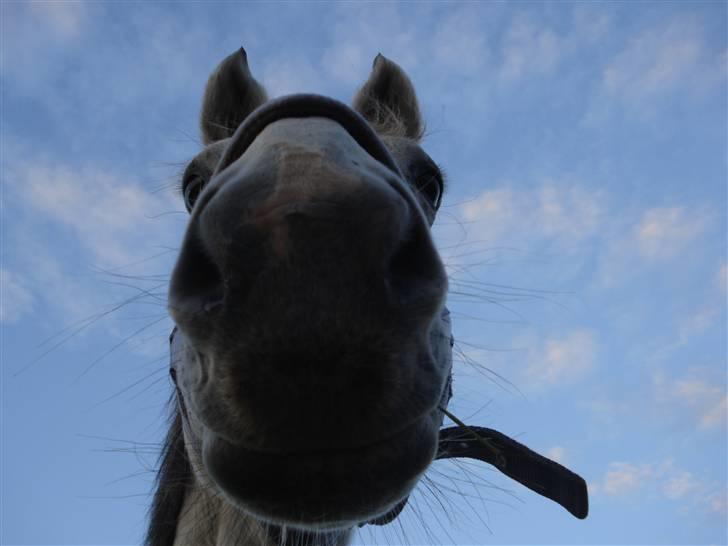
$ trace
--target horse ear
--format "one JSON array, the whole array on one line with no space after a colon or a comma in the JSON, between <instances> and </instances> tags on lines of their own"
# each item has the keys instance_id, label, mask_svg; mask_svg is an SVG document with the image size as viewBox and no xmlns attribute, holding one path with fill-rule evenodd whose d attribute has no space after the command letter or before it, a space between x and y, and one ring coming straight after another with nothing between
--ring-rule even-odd
<instances>
[{"instance_id":1,"label":"horse ear","mask_svg":"<svg viewBox=\"0 0 728 546\"><path fill-rule=\"evenodd\" d=\"M213 72L209 78L204 94L203 103L200 116L200 128L203 142L205 145L231 136L240 124L250 113L267 100L265 89L252 77L248 64L246 51L242 48L223 60Z\"/></svg>"},{"instance_id":2,"label":"horse ear","mask_svg":"<svg viewBox=\"0 0 728 546\"><path fill-rule=\"evenodd\" d=\"M369 121L377 131L383 134L392 134L417 140L421 139L424 132L424 123L421 116L415 91L410 79L398 65L379 53L374 60L372 71L368 79L353 98L353 107Z\"/></svg>"}]
</instances>

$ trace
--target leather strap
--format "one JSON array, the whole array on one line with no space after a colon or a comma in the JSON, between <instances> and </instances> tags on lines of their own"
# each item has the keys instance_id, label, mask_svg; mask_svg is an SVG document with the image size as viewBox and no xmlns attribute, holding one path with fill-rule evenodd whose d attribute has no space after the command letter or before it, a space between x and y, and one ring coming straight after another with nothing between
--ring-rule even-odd
<instances>
[{"instance_id":1,"label":"leather strap","mask_svg":"<svg viewBox=\"0 0 728 546\"><path fill-rule=\"evenodd\" d=\"M478 427L450 427L440 430L439 450L436 459L460 458L462 457L480 460L495 466L501 472L535 492L554 501L562 506L578 519L585 519L588 514L588 493L586 483L583 478L557 463L533 451L527 447L499 432L488 428Z\"/></svg>"}]
</instances>

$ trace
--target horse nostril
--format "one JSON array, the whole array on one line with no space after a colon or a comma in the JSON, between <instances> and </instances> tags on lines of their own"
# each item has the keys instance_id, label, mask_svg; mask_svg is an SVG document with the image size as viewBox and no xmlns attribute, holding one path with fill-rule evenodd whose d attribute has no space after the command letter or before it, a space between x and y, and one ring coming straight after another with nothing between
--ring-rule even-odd
<instances>
[{"instance_id":1,"label":"horse nostril","mask_svg":"<svg viewBox=\"0 0 728 546\"><path fill-rule=\"evenodd\" d=\"M438 299L445 290L446 279L441 261L433 245L430 237L423 225L416 224L411 227L406 237L399 245L389 261L387 272L387 283L391 293L400 303L405 304L415 301L421 301L431 295Z\"/></svg>"},{"instance_id":2,"label":"horse nostril","mask_svg":"<svg viewBox=\"0 0 728 546\"><path fill-rule=\"evenodd\" d=\"M207 253L202 242L195 232L189 232L174 270L170 287L169 307L172 315L176 321L179 314L190 315L209 312L222 303L224 296L224 281L219 269Z\"/></svg>"}]
</instances>

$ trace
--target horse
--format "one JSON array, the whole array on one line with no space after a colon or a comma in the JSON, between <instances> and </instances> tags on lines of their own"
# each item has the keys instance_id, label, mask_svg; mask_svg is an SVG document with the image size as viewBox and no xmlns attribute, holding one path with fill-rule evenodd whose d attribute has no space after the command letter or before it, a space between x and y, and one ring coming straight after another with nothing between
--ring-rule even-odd
<instances>
[{"instance_id":1,"label":"horse","mask_svg":"<svg viewBox=\"0 0 728 546\"><path fill-rule=\"evenodd\" d=\"M199 117L203 148L189 163L182 174L181 193L190 217L169 285L168 310L175 324L170 340L170 375L173 386L170 428L163 447L146 540L147 546L266 545L295 544L345 546L359 525L384 525L397 518L409 495L435 458L470 457L488 461L510 476L564 505L578 517L586 517L586 489L582 479L498 432L465 425L441 430L451 390L453 332L446 303L447 273L430 234L446 185L440 168L420 146L425 126L412 82L400 66L379 54L351 106L324 96L303 93L269 100L263 86L253 77L244 48L225 58L209 76Z\"/></svg>"}]
</instances>

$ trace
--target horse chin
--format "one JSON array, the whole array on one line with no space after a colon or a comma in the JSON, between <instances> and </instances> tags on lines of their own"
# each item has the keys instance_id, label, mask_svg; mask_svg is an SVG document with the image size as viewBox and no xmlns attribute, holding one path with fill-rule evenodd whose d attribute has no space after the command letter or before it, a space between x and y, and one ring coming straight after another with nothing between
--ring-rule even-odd
<instances>
[{"instance_id":1,"label":"horse chin","mask_svg":"<svg viewBox=\"0 0 728 546\"><path fill-rule=\"evenodd\" d=\"M440 416L434 411L408 426L395 435L363 447L297 452L293 446L290 452L260 452L232 443L205 427L202 437L202 462L205 472L227 500L247 513L264 522L308 530L323 531L348 528L387 513L409 494L436 454Z\"/></svg>"}]
</instances>

